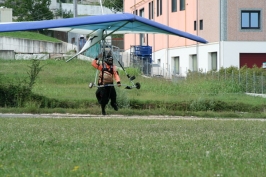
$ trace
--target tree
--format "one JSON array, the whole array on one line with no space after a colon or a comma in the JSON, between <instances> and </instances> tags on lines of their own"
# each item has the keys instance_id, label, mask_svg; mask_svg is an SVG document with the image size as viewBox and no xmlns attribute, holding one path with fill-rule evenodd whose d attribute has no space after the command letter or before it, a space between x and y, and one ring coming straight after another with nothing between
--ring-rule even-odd
<instances>
[{"instance_id":1,"label":"tree","mask_svg":"<svg viewBox=\"0 0 266 177\"><path fill-rule=\"evenodd\" d=\"M60 5L59 9L56 10L55 15L57 17L68 18L72 18L73 16L73 14L71 10L67 11L68 10L63 10L62 8L62 4L60 1Z\"/></svg>"},{"instance_id":2,"label":"tree","mask_svg":"<svg viewBox=\"0 0 266 177\"><path fill-rule=\"evenodd\" d=\"M103 6L107 7L112 10L112 11L116 13L117 12L123 12L123 0L104 0L103 2Z\"/></svg>"},{"instance_id":3,"label":"tree","mask_svg":"<svg viewBox=\"0 0 266 177\"><path fill-rule=\"evenodd\" d=\"M51 3L51 0L6 0L4 4L5 7L12 8L13 10L13 16L17 17L16 18L16 21L33 21L46 20L53 19L53 13L54 12L50 11L49 7Z\"/></svg>"}]
</instances>

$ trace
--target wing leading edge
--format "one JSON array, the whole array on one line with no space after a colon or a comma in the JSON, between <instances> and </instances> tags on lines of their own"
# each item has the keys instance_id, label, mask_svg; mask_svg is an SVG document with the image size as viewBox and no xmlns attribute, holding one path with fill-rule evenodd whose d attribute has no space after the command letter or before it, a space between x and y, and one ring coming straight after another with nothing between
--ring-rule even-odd
<instances>
[{"instance_id":1,"label":"wing leading edge","mask_svg":"<svg viewBox=\"0 0 266 177\"><path fill-rule=\"evenodd\" d=\"M107 35L112 33L117 34L144 33L165 34L179 36L198 42L203 43L208 43L205 39L187 32L181 31L151 20L132 14L126 13L122 14L114 14L91 16L73 18L61 19L49 20L39 21L21 22L0 24L0 32L22 31L31 30L45 29L62 31L78 33L83 34L89 34L99 29L103 29L107 31Z\"/></svg>"}]
</instances>

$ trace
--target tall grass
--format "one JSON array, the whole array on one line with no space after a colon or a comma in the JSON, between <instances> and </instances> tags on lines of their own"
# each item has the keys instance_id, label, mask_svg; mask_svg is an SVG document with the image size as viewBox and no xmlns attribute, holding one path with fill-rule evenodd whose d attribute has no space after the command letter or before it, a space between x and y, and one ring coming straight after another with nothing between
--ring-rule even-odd
<instances>
[{"instance_id":1,"label":"tall grass","mask_svg":"<svg viewBox=\"0 0 266 177\"><path fill-rule=\"evenodd\" d=\"M207 120L150 120L128 119L52 119L25 118L25 119L18 118L0 118L0 176L65 176L130 176L135 177L142 176L178 176L182 177L193 176L211 177L216 176L245 177L256 176L261 177L265 175L266 171L265 133L266 127L266 123L261 121Z\"/></svg>"},{"instance_id":2,"label":"tall grass","mask_svg":"<svg viewBox=\"0 0 266 177\"><path fill-rule=\"evenodd\" d=\"M266 104L265 99L260 97L253 97L245 95L241 87L239 87L238 83L223 79L216 79L211 75L204 75L200 73L196 73L196 75L189 75L187 79L177 83L160 78L152 78L142 77L136 69L126 68L128 74L137 76L134 82L138 82L142 85L140 89L124 89L125 85L129 85L133 84L128 79L126 75L122 70L119 72L122 81L123 87L116 87L118 95L118 99L121 108L129 109L130 108L152 111L158 114L176 114L166 111L210 111L257 112L264 113L264 108ZM62 60L44 60L40 63L44 66L39 74L35 84L32 89L35 94L42 95L51 99L62 100L66 100L72 104L79 102L78 106L82 109L92 110L86 105L97 104L95 96L96 87L89 89L88 84L95 81L96 71L91 65L90 61L73 60L67 63ZM21 80L27 79L27 71L31 61L4 60L0 60L0 77L1 83L15 83ZM38 104L31 101L30 105ZM65 105L70 103L63 103Z\"/></svg>"}]
</instances>

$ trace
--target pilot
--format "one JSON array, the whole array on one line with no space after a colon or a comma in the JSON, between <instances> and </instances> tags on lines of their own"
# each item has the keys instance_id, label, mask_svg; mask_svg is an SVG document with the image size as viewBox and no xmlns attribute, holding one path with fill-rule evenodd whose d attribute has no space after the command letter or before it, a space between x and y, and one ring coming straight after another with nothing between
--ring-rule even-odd
<instances>
[{"instance_id":1,"label":"pilot","mask_svg":"<svg viewBox=\"0 0 266 177\"><path fill-rule=\"evenodd\" d=\"M105 108L109 101L110 99L111 101L111 106L115 109L113 110L118 111L118 106L116 100L116 92L115 88L113 84L113 78L114 78L119 88L121 85L120 79L116 66L113 65L113 58L111 55L107 55L107 56L104 60L103 64L98 62L98 58L96 57L92 62L92 66L100 71L99 73L98 86L99 86L96 92L96 97L98 101L99 104L101 104L102 114L102 115L106 115L106 113Z\"/></svg>"}]
</instances>

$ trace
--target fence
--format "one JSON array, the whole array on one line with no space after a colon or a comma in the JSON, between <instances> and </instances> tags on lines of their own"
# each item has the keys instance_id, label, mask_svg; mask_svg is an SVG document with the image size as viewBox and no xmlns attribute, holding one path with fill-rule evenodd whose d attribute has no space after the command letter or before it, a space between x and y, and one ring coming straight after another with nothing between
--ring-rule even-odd
<instances>
[{"instance_id":1,"label":"fence","mask_svg":"<svg viewBox=\"0 0 266 177\"><path fill-rule=\"evenodd\" d=\"M213 81L221 81L219 82L225 81L237 90L243 92L249 93L264 94L266 93L266 71L261 68L252 68L236 69L228 68L226 69L222 69L219 71L210 71L205 73L199 72L188 72L186 77L185 80L193 80L200 81L204 80Z\"/></svg>"}]
</instances>

